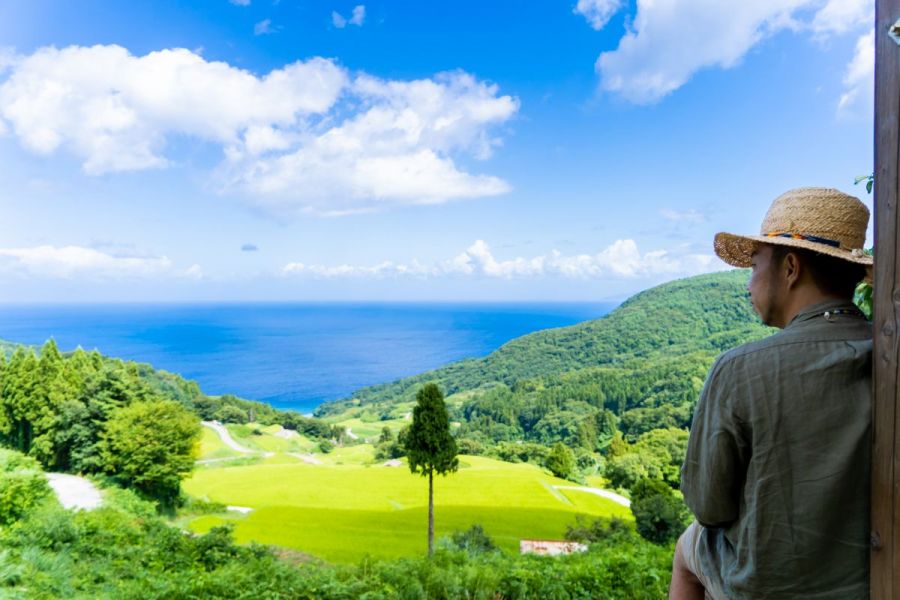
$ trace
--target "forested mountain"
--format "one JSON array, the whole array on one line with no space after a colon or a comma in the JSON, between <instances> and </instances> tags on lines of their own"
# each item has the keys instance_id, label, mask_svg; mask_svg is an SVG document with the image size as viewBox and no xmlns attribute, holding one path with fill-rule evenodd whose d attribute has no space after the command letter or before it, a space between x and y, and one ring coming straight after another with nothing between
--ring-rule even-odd
<instances>
[{"instance_id":1,"label":"forested mountain","mask_svg":"<svg viewBox=\"0 0 900 600\"><path fill-rule=\"evenodd\" d=\"M585 368L611 366L626 367L663 354L675 355L699 351L715 354L746 340L762 337L768 332L753 312L746 293L747 271L736 270L674 281L637 294L605 317L572 326L541 331L514 339L484 358L463 360L438 369L390 383L363 388L347 400L325 403L319 410L320 415L340 412L351 406L410 400L421 383L431 381L439 383L448 395L498 383L512 386L522 380L555 376Z\"/></svg>"},{"instance_id":2,"label":"forested mountain","mask_svg":"<svg viewBox=\"0 0 900 600\"><path fill-rule=\"evenodd\" d=\"M455 418L463 423L458 435L484 444L511 440L529 440L545 444L559 441L591 451L607 443L617 426L631 441L651 429L686 426L706 372L717 354L738 344L768 335L772 331L760 323L747 299L747 271L729 271L674 281L637 294L606 317L569 327L538 332L512 340L487 357L462 361L413 377L360 390L348 399L323 405L317 412L318 417L353 412L363 416L376 414L383 419L396 415L396 407L410 401L423 382L436 381L450 397Z\"/></svg>"}]
</instances>

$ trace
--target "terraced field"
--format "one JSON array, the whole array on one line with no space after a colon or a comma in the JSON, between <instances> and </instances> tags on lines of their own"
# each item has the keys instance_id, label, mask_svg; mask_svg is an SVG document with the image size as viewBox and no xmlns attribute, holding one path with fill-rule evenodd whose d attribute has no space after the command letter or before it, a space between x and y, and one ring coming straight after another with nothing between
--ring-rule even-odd
<instances>
[{"instance_id":1,"label":"terraced field","mask_svg":"<svg viewBox=\"0 0 900 600\"><path fill-rule=\"evenodd\" d=\"M276 454L247 464L246 457L235 467L224 461L203 465L184 486L188 494L224 504L252 509L249 513L230 512L226 514L202 516L188 523L191 529L201 532L224 522L233 522L238 540L274 544L295 549L335 562L355 562L367 555L391 557L423 553L426 547L427 483L423 477L411 474L405 464L392 467L374 461L373 448L367 444L338 448L327 454L311 454L310 442L301 437L286 440L273 428L252 436L233 435L242 444L256 440L254 447ZM582 490L556 488L573 485L532 465L507 463L481 457L461 456L459 473L435 479L436 534L438 538L480 523L503 549L517 552L519 539L561 539L568 524L573 523L577 514L631 518L628 507ZM219 455L222 449L205 440L203 448ZM231 425L228 430L238 434L248 431Z\"/></svg>"}]
</instances>

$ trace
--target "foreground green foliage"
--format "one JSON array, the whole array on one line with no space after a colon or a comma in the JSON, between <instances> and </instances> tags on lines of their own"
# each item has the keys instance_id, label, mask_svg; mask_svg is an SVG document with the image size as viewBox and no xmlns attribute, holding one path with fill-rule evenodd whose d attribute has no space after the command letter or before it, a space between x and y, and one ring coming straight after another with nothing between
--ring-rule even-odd
<instances>
[{"instance_id":1,"label":"foreground green foliage","mask_svg":"<svg viewBox=\"0 0 900 600\"><path fill-rule=\"evenodd\" d=\"M628 528L594 543L586 553L556 558L458 550L439 549L431 559L362 560L358 565L334 567L313 562L301 555L274 551L262 546L236 546L228 528L217 528L202 536L185 535L142 508L140 501L132 497L98 510L72 513L51 505L32 510L25 518L0 531L0 596L7 598L93 598L126 599L185 598L315 598L319 599L460 598L577 598L646 599L663 597L668 581L670 550L645 543Z\"/></svg>"},{"instance_id":2,"label":"foreground green foliage","mask_svg":"<svg viewBox=\"0 0 900 600\"><path fill-rule=\"evenodd\" d=\"M50 495L51 491L44 474L41 470L37 461L18 452L0 449L0 526L7 525L17 520Z\"/></svg>"}]
</instances>

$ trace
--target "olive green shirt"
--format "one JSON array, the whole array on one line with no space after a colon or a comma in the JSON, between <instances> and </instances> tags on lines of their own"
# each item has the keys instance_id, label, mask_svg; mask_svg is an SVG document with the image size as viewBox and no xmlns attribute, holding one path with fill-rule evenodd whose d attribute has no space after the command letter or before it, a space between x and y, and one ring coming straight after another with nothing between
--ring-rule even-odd
<instances>
[{"instance_id":1,"label":"olive green shirt","mask_svg":"<svg viewBox=\"0 0 900 600\"><path fill-rule=\"evenodd\" d=\"M711 369L695 413L681 480L685 501L704 528L698 552L703 575L719 585L729 599L760 598L854 599L868 597L868 558L870 486L872 327L861 315L823 313L837 309L853 310L853 304L830 302L807 306L781 331L761 341L743 345L721 355Z\"/></svg>"}]
</instances>

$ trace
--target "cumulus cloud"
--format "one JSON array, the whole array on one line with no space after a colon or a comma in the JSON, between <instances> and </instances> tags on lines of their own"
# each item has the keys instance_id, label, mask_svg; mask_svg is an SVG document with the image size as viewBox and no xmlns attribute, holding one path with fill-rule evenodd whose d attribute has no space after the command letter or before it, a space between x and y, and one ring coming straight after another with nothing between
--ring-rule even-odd
<instances>
[{"instance_id":1,"label":"cumulus cloud","mask_svg":"<svg viewBox=\"0 0 900 600\"><path fill-rule=\"evenodd\" d=\"M614 279L668 275L688 275L728 268L712 255L659 250L641 253L633 239L617 240L597 254L564 255L556 250L548 254L528 258L518 257L504 260L496 258L486 242L479 240L457 256L430 266L413 261L408 264L385 261L372 266L338 265L334 266L308 265L301 262L289 263L282 268L283 275L306 275L318 278L365 278L475 276L508 279L550 277L585 279L607 278Z\"/></svg>"},{"instance_id":2,"label":"cumulus cloud","mask_svg":"<svg viewBox=\"0 0 900 600\"><path fill-rule=\"evenodd\" d=\"M57 278L87 278L106 279L141 278L165 275L180 275L174 269L171 261L166 256L156 257L120 256L81 246L64 246L60 247L45 245L26 248L0 248L0 271L12 272L29 276ZM195 265L183 273L195 278L199 272L199 266Z\"/></svg>"},{"instance_id":3,"label":"cumulus cloud","mask_svg":"<svg viewBox=\"0 0 900 600\"><path fill-rule=\"evenodd\" d=\"M258 36L263 35L274 33L274 29L272 28L272 24L270 19L265 19L255 24L254 29L254 35Z\"/></svg>"},{"instance_id":4,"label":"cumulus cloud","mask_svg":"<svg viewBox=\"0 0 900 600\"><path fill-rule=\"evenodd\" d=\"M694 73L705 67L730 68L737 64L749 49L765 37L792 24L791 13L809 0L755 0L751 2L726 3L715 0L638 0L638 9L631 29L622 37L616 50L602 53L596 63L602 89L615 93L634 103L653 103L685 84Z\"/></svg>"},{"instance_id":5,"label":"cumulus cloud","mask_svg":"<svg viewBox=\"0 0 900 600\"><path fill-rule=\"evenodd\" d=\"M840 99L838 105L839 112L843 114L855 113L864 110L867 114L870 113L874 98L874 82L875 40L874 31L871 31L857 39L854 56L847 66L843 80L845 90Z\"/></svg>"},{"instance_id":6,"label":"cumulus cloud","mask_svg":"<svg viewBox=\"0 0 900 600\"><path fill-rule=\"evenodd\" d=\"M637 12L616 49L601 53L595 64L602 89L637 104L654 103L682 86L698 71L707 68L731 68L738 64L751 48L776 32L787 29L798 31L810 30L820 38L853 30L872 22L874 0L755 0L751 2L722 2L718 0L637 0ZM576 12L584 4L586 16L593 27L600 28L621 5L613 0L580 0Z\"/></svg>"},{"instance_id":7,"label":"cumulus cloud","mask_svg":"<svg viewBox=\"0 0 900 600\"><path fill-rule=\"evenodd\" d=\"M613 15L621 9L623 5L623 0L578 0L577 4L573 11L576 14L582 15L593 29L600 30L606 25Z\"/></svg>"},{"instance_id":8,"label":"cumulus cloud","mask_svg":"<svg viewBox=\"0 0 900 600\"><path fill-rule=\"evenodd\" d=\"M305 135L287 151L259 157L251 151L231 153L228 168L224 170L228 186L244 189L266 207L277 213L294 210L332 215L375 210L398 204L435 204L457 199L498 195L510 190L506 182L494 176L469 174L460 169L453 158L453 154L468 154L478 159L488 159L500 140L488 134L491 127L506 121L518 110L518 101L508 96L499 96L497 86L482 83L464 72L442 73L430 79L405 82L384 80L365 75L359 75L347 89L363 108L340 123Z\"/></svg>"},{"instance_id":9,"label":"cumulus cloud","mask_svg":"<svg viewBox=\"0 0 900 600\"><path fill-rule=\"evenodd\" d=\"M458 163L460 158L488 159L501 140L491 132L518 112L518 99L500 94L498 88L463 72L442 73L428 79L409 81L382 80L362 73L352 74L329 58L298 61L260 76L221 62L209 61L186 49L164 50L136 57L120 46L71 47L62 49L43 48L30 55L13 58L6 77L0 76L0 129L7 125L26 149L43 156L65 151L81 160L83 170L90 175L170 166L169 139L185 136L221 145L224 158L215 178L222 191L242 193L283 216L300 213L335 214L373 210L400 204L426 204L505 193L510 186L498 177L467 173Z\"/></svg>"},{"instance_id":10,"label":"cumulus cloud","mask_svg":"<svg viewBox=\"0 0 900 600\"><path fill-rule=\"evenodd\" d=\"M332 23L336 28L341 29L345 28L348 24L357 26L361 26L364 24L366 12L364 5L358 5L354 7L349 20L336 11L332 11Z\"/></svg>"},{"instance_id":11,"label":"cumulus cloud","mask_svg":"<svg viewBox=\"0 0 900 600\"><path fill-rule=\"evenodd\" d=\"M814 32L819 35L842 34L864 26L871 26L874 16L874 0L830 0L815 14L811 26Z\"/></svg>"}]
</instances>

